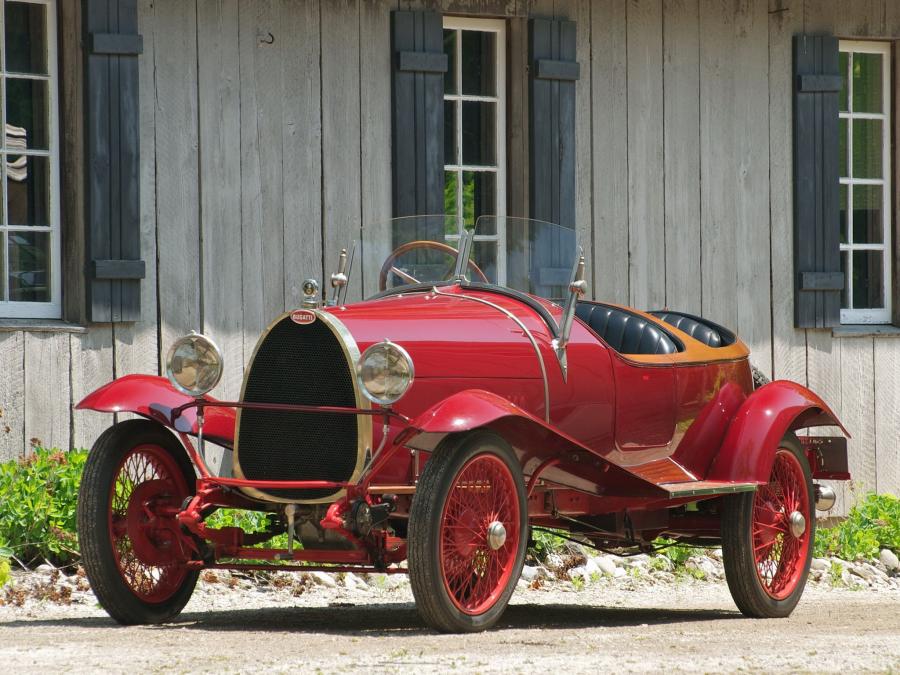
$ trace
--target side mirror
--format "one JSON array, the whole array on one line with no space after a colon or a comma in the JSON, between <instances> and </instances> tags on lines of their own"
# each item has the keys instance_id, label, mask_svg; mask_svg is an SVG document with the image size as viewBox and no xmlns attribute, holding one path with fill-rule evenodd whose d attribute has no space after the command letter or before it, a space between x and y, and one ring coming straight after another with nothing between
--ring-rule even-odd
<instances>
[{"instance_id":1,"label":"side mirror","mask_svg":"<svg viewBox=\"0 0 900 675\"><path fill-rule=\"evenodd\" d=\"M564 380L567 376L566 348L570 339L572 327L574 321L577 302L586 293L586 283L584 279L585 267L585 259L583 253L583 249L579 249L579 257L573 268L568 291L569 291L560 326L560 335L555 341L554 347L562 369Z\"/></svg>"}]
</instances>

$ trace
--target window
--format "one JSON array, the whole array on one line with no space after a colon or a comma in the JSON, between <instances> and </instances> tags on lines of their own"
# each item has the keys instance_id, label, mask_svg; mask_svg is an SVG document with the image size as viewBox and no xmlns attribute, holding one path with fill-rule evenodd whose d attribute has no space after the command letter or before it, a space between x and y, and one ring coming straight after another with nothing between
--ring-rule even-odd
<instances>
[{"instance_id":1,"label":"window","mask_svg":"<svg viewBox=\"0 0 900 675\"><path fill-rule=\"evenodd\" d=\"M891 122L890 99L891 90L890 49L889 43L840 41L840 66L844 81L839 100L840 114L840 232L841 267L845 277L841 314L841 323L887 323L891 321Z\"/></svg>"},{"instance_id":2,"label":"window","mask_svg":"<svg viewBox=\"0 0 900 675\"><path fill-rule=\"evenodd\" d=\"M444 17L444 50L448 57L448 68L445 78L444 110L445 120L444 142L445 146L445 213L453 217L447 219L446 239L451 242L457 240L465 227L472 227L481 215L501 216L490 220L490 231L476 231L473 258L489 278L505 284L505 237L503 217L506 213L505 80L505 23L501 20L491 20Z\"/></svg>"},{"instance_id":3,"label":"window","mask_svg":"<svg viewBox=\"0 0 900 675\"><path fill-rule=\"evenodd\" d=\"M0 125L4 131L0 136L0 278L0 317L17 318L60 318L60 277L59 189L55 7L52 0L1 1L0 26Z\"/></svg>"}]
</instances>

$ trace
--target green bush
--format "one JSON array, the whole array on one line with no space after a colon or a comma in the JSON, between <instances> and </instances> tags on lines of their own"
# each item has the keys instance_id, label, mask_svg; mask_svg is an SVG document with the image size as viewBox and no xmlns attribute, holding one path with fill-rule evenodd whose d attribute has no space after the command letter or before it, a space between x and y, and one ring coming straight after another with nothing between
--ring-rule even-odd
<instances>
[{"instance_id":1,"label":"green bush","mask_svg":"<svg viewBox=\"0 0 900 675\"><path fill-rule=\"evenodd\" d=\"M0 543L0 589L9 581L11 569L9 560L12 554L12 550Z\"/></svg>"},{"instance_id":2,"label":"green bush","mask_svg":"<svg viewBox=\"0 0 900 675\"><path fill-rule=\"evenodd\" d=\"M831 528L818 528L814 550L816 557L836 556L845 560L870 559L878 556L880 549L887 548L900 553L900 498L889 494L867 494L864 500L851 509L846 519Z\"/></svg>"},{"instance_id":3,"label":"green bush","mask_svg":"<svg viewBox=\"0 0 900 675\"><path fill-rule=\"evenodd\" d=\"M550 554L562 554L570 542L562 537L556 535L553 531L545 529L531 529L531 536L532 540L527 553L537 560L542 561Z\"/></svg>"},{"instance_id":4,"label":"green bush","mask_svg":"<svg viewBox=\"0 0 900 675\"><path fill-rule=\"evenodd\" d=\"M206 519L206 525L212 528L238 527L249 533L266 531L268 523L268 513L226 508L217 510ZM281 534L262 544L257 544L256 547L287 548L287 534ZM302 548L297 542L295 548Z\"/></svg>"},{"instance_id":5,"label":"green bush","mask_svg":"<svg viewBox=\"0 0 900 675\"><path fill-rule=\"evenodd\" d=\"M9 461L0 465L0 538L16 559L29 566L41 563L45 559L58 566L65 565L77 559L76 513L78 488L87 452L81 451L62 452L58 450L37 449L25 459Z\"/></svg>"}]
</instances>

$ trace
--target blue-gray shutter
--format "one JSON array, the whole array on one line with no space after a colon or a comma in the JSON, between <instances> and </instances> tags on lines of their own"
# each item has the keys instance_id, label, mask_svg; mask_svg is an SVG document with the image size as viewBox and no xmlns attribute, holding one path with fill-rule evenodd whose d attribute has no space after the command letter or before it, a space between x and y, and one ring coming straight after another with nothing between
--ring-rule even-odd
<instances>
[{"instance_id":1,"label":"blue-gray shutter","mask_svg":"<svg viewBox=\"0 0 900 675\"><path fill-rule=\"evenodd\" d=\"M795 35L793 43L794 91L793 99L794 215L795 326L803 328L824 328L838 325L840 321L841 292L844 286L844 277L840 268L839 179L839 95L841 85L838 38L827 35Z\"/></svg>"},{"instance_id":2,"label":"blue-gray shutter","mask_svg":"<svg viewBox=\"0 0 900 675\"><path fill-rule=\"evenodd\" d=\"M138 32L137 0L83 0L85 115L87 266L87 315L90 322L135 321L140 319L140 283L145 271L140 249L138 56L142 50L142 39Z\"/></svg>"},{"instance_id":3,"label":"blue-gray shutter","mask_svg":"<svg viewBox=\"0 0 900 675\"><path fill-rule=\"evenodd\" d=\"M392 113L393 209L394 216L440 214L444 213L444 110L443 106L444 76L448 66L447 58L443 51L443 28L441 15L433 12L421 11L393 11L392 16L392 93L393 109Z\"/></svg>"},{"instance_id":4,"label":"blue-gray shutter","mask_svg":"<svg viewBox=\"0 0 900 675\"><path fill-rule=\"evenodd\" d=\"M531 218L550 222L572 229L571 235L562 231L538 230L537 241L532 242L532 261L531 278L537 293L547 296L564 297L571 269L571 252L575 246L575 205L576 193L575 170L575 97L580 68L576 60L576 23L563 20L533 19L530 23L529 38L530 62L530 176L529 189Z\"/></svg>"}]
</instances>

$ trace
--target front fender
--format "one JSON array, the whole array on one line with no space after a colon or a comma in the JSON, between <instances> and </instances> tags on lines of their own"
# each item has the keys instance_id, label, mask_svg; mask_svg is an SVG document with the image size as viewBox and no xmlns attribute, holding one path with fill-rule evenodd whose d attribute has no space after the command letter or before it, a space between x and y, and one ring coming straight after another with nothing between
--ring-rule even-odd
<instances>
[{"instance_id":1,"label":"front fender","mask_svg":"<svg viewBox=\"0 0 900 675\"><path fill-rule=\"evenodd\" d=\"M186 409L173 427L169 414L172 409L190 402L192 398L176 390L166 377L138 374L121 377L101 387L88 395L75 406L78 410L91 410L110 413L131 412L161 423L182 433L197 435L197 421L196 408ZM230 408L206 408L204 418L204 436L213 442L231 447L234 441L235 411ZM213 397L203 396L205 400L214 401Z\"/></svg>"},{"instance_id":2,"label":"front fender","mask_svg":"<svg viewBox=\"0 0 900 675\"><path fill-rule=\"evenodd\" d=\"M817 426L838 426L846 436L850 435L826 403L813 392L794 382L779 379L755 390L744 402L732 420L718 454L712 464L707 480L766 483L769 479L779 442L788 432L801 428Z\"/></svg>"},{"instance_id":3,"label":"front fender","mask_svg":"<svg viewBox=\"0 0 900 675\"><path fill-rule=\"evenodd\" d=\"M608 460L593 449L500 396L484 390L466 390L451 395L411 421L400 444L419 450L432 451L447 435L483 428L495 431L513 447L522 465L524 476L532 476L537 473L555 483L594 494L659 497L663 493L657 486Z\"/></svg>"}]
</instances>

